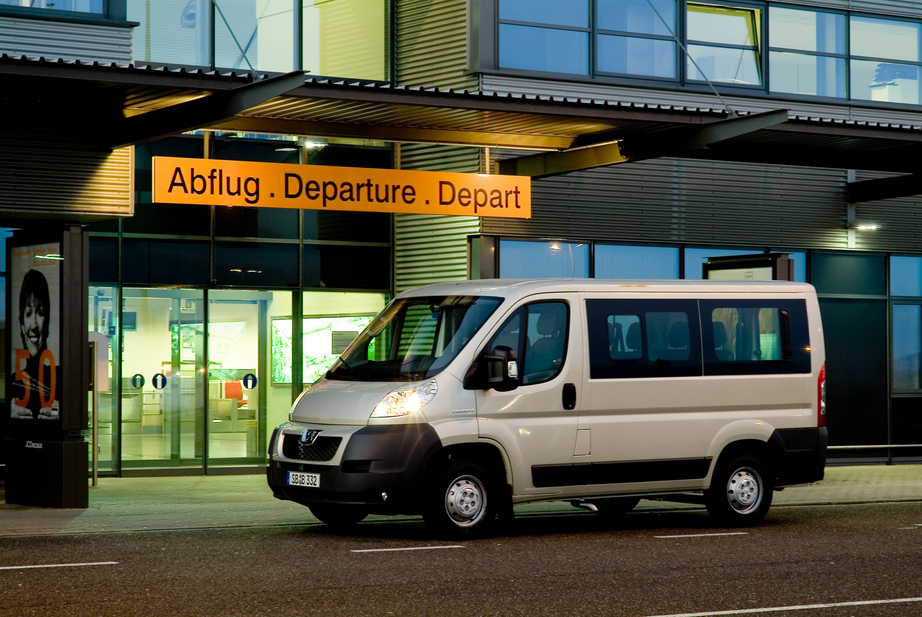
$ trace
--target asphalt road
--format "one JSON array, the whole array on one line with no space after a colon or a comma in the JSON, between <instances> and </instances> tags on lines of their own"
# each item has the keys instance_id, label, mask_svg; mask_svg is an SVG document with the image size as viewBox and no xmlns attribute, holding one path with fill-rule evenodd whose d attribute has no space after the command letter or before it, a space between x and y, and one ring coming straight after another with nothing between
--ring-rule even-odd
<instances>
[{"instance_id":1,"label":"asphalt road","mask_svg":"<svg viewBox=\"0 0 922 617\"><path fill-rule=\"evenodd\" d=\"M922 616L922 503L773 508L765 522L747 530L717 528L703 511L636 512L611 522L590 513L519 517L510 530L491 538L467 542L434 540L416 517L362 524L345 534L322 525L17 537L0 538L0 615L14 617L141 615L249 616L324 615L360 616L599 615L619 617L751 615L814 617Z\"/></svg>"}]
</instances>

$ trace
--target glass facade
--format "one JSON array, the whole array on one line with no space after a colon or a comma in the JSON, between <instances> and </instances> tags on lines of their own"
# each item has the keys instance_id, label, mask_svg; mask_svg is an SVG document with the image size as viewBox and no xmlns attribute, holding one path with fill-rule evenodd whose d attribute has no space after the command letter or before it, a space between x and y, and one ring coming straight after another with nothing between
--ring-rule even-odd
<instances>
[{"instance_id":1,"label":"glass facade","mask_svg":"<svg viewBox=\"0 0 922 617\"><path fill-rule=\"evenodd\" d=\"M499 249L500 255L499 272L501 278L585 278L590 276L589 244L581 243L500 240Z\"/></svg>"},{"instance_id":2,"label":"glass facade","mask_svg":"<svg viewBox=\"0 0 922 617\"><path fill-rule=\"evenodd\" d=\"M536 4L513 0L496 0L499 4L497 29L499 56L494 68L567 74L588 80L615 81L625 77L661 79L698 86L707 81L714 85L743 87L750 91L886 103L922 104L922 21L880 17L844 11L824 10L765 2L681 2L674 0L582 0L577 3L549 0Z\"/></svg>"},{"instance_id":3,"label":"glass facade","mask_svg":"<svg viewBox=\"0 0 922 617\"><path fill-rule=\"evenodd\" d=\"M105 8L104 4L105 0L0 0L0 6L14 6L27 8L84 13L88 13L98 15L103 15Z\"/></svg>"},{"instance_id":4,"label":"glass facade","mask_svg":"<svg viewBox=\"0 0 922 617\"><path fill-rule=\"evenodd\" d=\"M266 437L287 415L294 397L325 372L388 300L391 292L392 215L198 206L172 206L150 203L151 158L158 155L203 158L207 147L212 158L297 163L298 155L282 140L214 134L210 140L195 134L161 140L138 148L136 159L136 216L120 221L90 225L90 255L89 328L108 338L110 381L99 389L99 470L104 474L214 473L265 465ZM390 148L327 144L324 154L303 155L314 164L347 159L357 167L390 167Z\"/></svg>"},{"instance_id":5,"label":"glass facade","mask_svg":"<svg viewBox=\"0 0 922 617\"><path fill-rule=\"evenodd\" d=\"M201 66L240 71L288 72L302 69L313 75L387 81L389 77L388 28L388 0L155 0L127 0L128 21L139 22L133 37L133 56L136 61Z\"/></svg>"}]
</instances>

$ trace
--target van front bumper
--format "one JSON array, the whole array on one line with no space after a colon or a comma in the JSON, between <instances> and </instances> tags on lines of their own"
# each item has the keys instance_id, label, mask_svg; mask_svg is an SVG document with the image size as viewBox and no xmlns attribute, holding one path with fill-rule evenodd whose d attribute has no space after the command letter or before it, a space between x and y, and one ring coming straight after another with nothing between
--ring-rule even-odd
<instances>
[{"instance_id":1,"label":"van front bumper","mask_svg":"<svg viewBox=\"0 0 922 617\"><path fill-rule=\"evenodd\" d=\"M362 427L345 438L330 463L302 460L283 454L292 452L291 447L283 448L279 440L298 439L299 435L276 428L270 443L270 460L267 472L267 479L275 497L306 505L317 504L335 504L360 506L377 513L410 513L418 510L420 472L430 457L442 445L437 435L428 423ZM315 488L289 485L289 471L319 474L319 487Z\"/></svg>"}]
</instances>

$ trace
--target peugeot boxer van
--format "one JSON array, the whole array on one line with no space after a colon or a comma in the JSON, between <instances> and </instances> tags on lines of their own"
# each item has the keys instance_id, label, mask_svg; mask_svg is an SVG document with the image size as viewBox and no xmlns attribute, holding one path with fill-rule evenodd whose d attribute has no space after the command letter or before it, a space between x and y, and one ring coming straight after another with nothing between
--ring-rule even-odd
<instances>
[{"instance_id":1,"label":"peugeot boxer van","mask_svg":"<svg viewBox=\"0 0 922 617\"><path fill-rule=\"evenodd\" d=\"M817 298L811 285L782 282L553 280L484 280L432 285L398 295L363 331L326 374L298 397L286 422L274 429L269 448L268 482L276 497L305 505L323 522L345 526L370 514L418 514L446 535L479 536L498 520L511 519L514 504L560 499L602 514L626 513L643 498L701 502L725 525L745 525L760 521L769 509L775 489L822 480L826 457L824 341Z\"/></svg>"}]
</instances>

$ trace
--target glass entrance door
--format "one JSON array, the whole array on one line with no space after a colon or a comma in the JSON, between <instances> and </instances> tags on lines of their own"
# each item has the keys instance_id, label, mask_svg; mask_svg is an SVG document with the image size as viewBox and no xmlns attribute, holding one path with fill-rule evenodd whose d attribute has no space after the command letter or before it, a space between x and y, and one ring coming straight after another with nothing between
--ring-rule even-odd
<instances>
[{"instance_id":1,"label":"glass entrance door","mask_svg":"<svg viewBox=\"0 0 922 617\"><path fill-rule=\"evenodd\" d=\"M123 290L121 318L122 341L122 358L120 416L122 470L153 468L202 468L205 445L204 411L205 397L204 300L202 291L166 289L127 289Z\"/></svg>"},{"instance_id":2,"label":"glass entrance door","mask_svg":"<svg viewBox=\"0 0 922 617\"><path fill-rule=\"evenodd\" d=\"M273 387L266 374L270 371L271 324L277 315L291 315L291 292L217 290L208 292L208 397L207 401L208 469L266 464L267 408L272 407L287 410L291 401L291 386Z\"/></svg>"}]
</instances>

